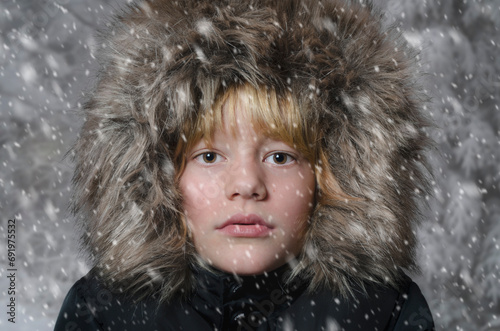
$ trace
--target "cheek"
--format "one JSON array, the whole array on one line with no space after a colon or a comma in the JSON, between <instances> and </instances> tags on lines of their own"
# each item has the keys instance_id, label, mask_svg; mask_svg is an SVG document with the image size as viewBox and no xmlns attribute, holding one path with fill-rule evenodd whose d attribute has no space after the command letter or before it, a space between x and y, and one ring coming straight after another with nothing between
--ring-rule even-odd
<instances>
[{"instance_id":1,"label":"cheek","mask_svg":"<svg viewBox=\"0 0 500 331\"><path fill-rule=\"evenodd\" d=\"M183 198L183 206L188 215L193 216L198 212L202 210L206 211L213 206L219 204L216 202L220 201L223 194L223 189L220 181L217 176L212 176L205 174L193 174L188 172L181 177L180 188Z\"/></svg>"},{"instance_id":2,"label":"cheek","mask_svg":"<svg viewBox=\"0 0 500 331\"><path fill-rule=\"evenodd\" d=\"M274 180L272 186L273 192L276 198L276 205L281 205L284 212L285 212L291 216L297 216L300 214L308 214L314 203L315 181L314 175L310 173L299 172L295 173L291 176L284 178L279 178Z\"/></svg>"},{"instance_id":3,"label":"cheek","mask_svg":"<svg viewBox=\"0 0 500 331\"><path fill-rule=\"evenodd\" d=\"M279 237L286 238L292 238L293 240L297 240L303 237L307 231L308 223L308 218L310 215L312 210L314 193L310 193L311 186L304 187L304 185L296 186L291 183L288 183L289 190L277 191L275 197L275 203L273 204L274 214L281 220L284 232L279 234Z\"/></svg>"}]
</instances>

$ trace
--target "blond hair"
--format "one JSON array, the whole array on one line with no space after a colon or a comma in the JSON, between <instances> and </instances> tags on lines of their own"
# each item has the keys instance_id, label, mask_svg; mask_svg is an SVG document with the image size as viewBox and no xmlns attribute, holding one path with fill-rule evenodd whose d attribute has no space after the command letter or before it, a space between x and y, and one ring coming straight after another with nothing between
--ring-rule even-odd
<instances>
[{"instance_id":1,"label":"blond hair","mask_svg":"<svg viewBox=\"0 0 500 331\"><path fill-rule=\"evenodd\" d=\"M222 127L224 120L232 124L231 128L237 128L235 112L242 110L251 123L255 131L273 139L281 140L301 153L314 169L316 180L316 203L335 205L335 201L342 199L353 199L342 191L335 178L328 161L327 154L322 148L323 132L318 129L317 121L308 110L309 105L300 105L297 99L289 92L281 94L272 88L261 87L257 88L248 83L240 85L234 85L226 89L214 102L212 106L201 112L199 116L185 122L183 127L183 131L176 147L174 155L174 165L176 169L176 177L178 181L185 167L185 155L194 145L203 138L210 147L215 131ZM240 104L244 107L236 107ZM227 112L222 111L227 108ZM231 134L236 134L234 130Z\"/></svg>"}]
</instances>

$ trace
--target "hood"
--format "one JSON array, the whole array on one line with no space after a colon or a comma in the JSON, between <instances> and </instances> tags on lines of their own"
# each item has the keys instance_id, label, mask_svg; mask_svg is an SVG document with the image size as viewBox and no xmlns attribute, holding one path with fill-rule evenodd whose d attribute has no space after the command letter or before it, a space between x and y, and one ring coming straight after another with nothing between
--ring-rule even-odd
<instances>
[{"instance_id":1,"label":"hood","mask_svg":"<svg viewBox=\"0 0 500 331\"><path fill-rule=\"evenodd\" d=\"M397 287L403 270L414 268L415 231L419 202L426 192L424 148L429 144L425 129L427 124L422 115L422 97L414 73L414 55L396 31L384 26L381 15L367 2L335 0L209 0L152 0L130 5L110 23L102 38L100 54L101 68L96 86L84 106L85 121L73 152L76 167L74 178L74 208L82 229L82 240L95 271L113 288L128 293L137 298L155 293L164 301L193 287L191 267L197 259L181 216L181 199L175 184L172 149L180 138L182 123L210 104L218 93L231 84L249 83L255 86L272 86L278 91L291 91L318 122L326 138L319 142L329 156L331 169L344 193L354 198L326 206L318 204L311 219L304 248L295 265L293 275L309 280L311 289L326 288L347 296L355 284L377 282Z\"/></svg>"}]
</instances>

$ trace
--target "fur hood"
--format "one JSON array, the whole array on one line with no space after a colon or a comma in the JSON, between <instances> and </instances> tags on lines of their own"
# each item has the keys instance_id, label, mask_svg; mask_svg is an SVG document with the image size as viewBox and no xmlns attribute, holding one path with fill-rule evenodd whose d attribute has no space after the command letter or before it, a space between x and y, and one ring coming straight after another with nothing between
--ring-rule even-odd
<instances>
[{"instance_id":1,"label":"fur hood","mask_svg":"<svg viewBox=\"0 0 500 331\"><path fill-rule=\"evenodd\" d=\"M328 153L333 173L343 191L355 199L339 201L333 206L317 206L312 217L303 251L293 269L293 275L309 280L311 289L325 287L338 294L349 294L354 283L378 282L397 287L404 269L414 269L415 225L418 215L419 201L426 191L424 150L428 144L418 87L415 83L413 55L397 33L381 23L382 17L367 2L336 0L201 0L150 0L131 5L109 25L103 36L101 54L101 69L95 89L84 106L85 122L73 150L76 166L74 178L74 211L79 216L84 246L89 254L93 268L113 289L123 291L137 298L154 294L164 301L193 287L190 265L196 263L195 253L181 218L181 198L175 185L172 151L180 137L182 122L199 112L202 105L209 104L226 86L244 82L259 86L272 86L278 91L290 90L317 120L326 138L319 142Z\"/></svg>"}]
</instances>

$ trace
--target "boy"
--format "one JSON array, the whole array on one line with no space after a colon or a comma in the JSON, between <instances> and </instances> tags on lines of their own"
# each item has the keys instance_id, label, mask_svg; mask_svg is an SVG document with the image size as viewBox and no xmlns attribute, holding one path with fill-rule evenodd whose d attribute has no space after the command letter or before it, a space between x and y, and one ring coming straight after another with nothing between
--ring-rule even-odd
<instances>
[{"instance_id":1,"label":"boy","mask_svg":"<svg viewBox=\"0 0 500 331\"><path fill-rule=\"evenodd\" d=\"M426 188L422 151L427 144L418 91L414 84L408 51L392 30L383 30L380 20L368 4L338 0L230 1L143 1L130 7L110 28L103 53L104 64L99 83L85 107L86 120L75 148L75 212L82 216L83 240L91 259L92 271L74 285L64 302L55 330L77 327L83 330L325 330L431 330L434 322L419 288L401 270L414 268L414 231L418 200Z\"/></svg>"}]
</instances>

